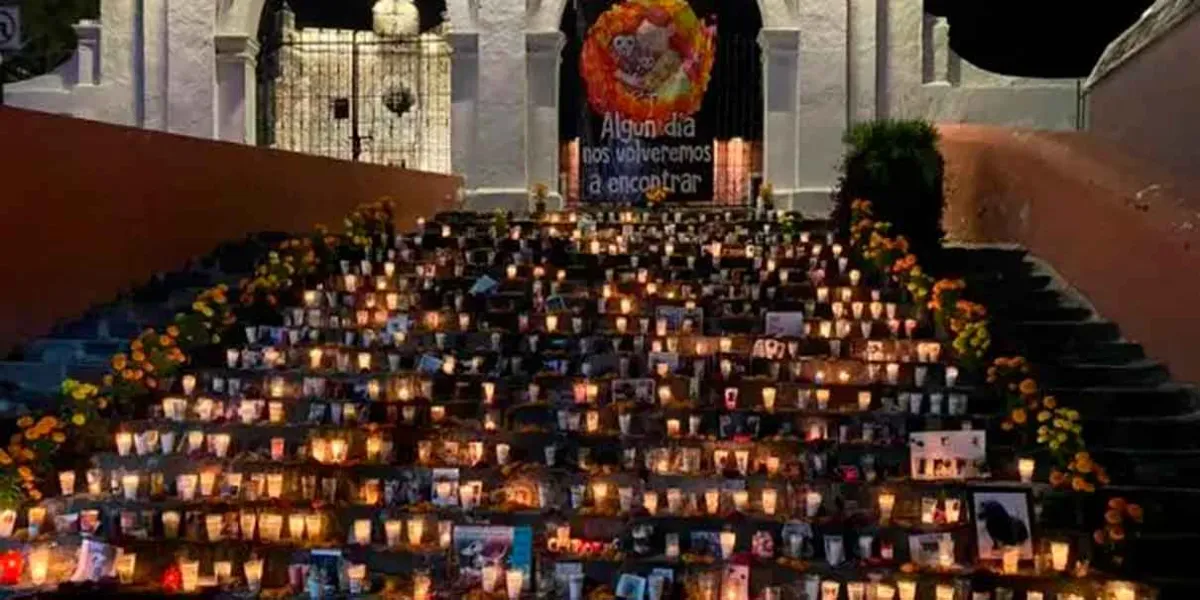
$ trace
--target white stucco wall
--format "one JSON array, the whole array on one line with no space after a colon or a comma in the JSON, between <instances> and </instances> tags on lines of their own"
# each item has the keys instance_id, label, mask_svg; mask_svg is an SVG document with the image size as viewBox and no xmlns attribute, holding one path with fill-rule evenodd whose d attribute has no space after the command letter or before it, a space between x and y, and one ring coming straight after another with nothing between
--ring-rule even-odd
<instances>
[{"instance_id":1,"label":"white stucco wall","mask_svg":"<svg viewBox=\"0 0 1200 600\"><path fill-rule=\"evenodd\" d=\"M74 57L53 73L7 86L5 97L9 105L114 123L207 138L217 138L253 143L253 129L245 115L246 99L253 105L254 85L247 86L247 72L253 82L254 54L238 52L219 69L218 34L221 28L226 41L241 39L242 44L226 44L244 49L256 36L258 19L263 0L144 0L140 3L123 0L102 0L99 22L79 25L81 47ZM242 128L229 127L230 122L243 124ZM231 97L230 88L241 93Z\"/></svg>"},{"instance_id":2,"label":"white stucco wall","mask_svg":"<svg viewBox=\"0 0 1200 600\"><path fill-rule=\"evenodd\" d=\"M877 118L923 118L936 121L972 122L1067 130L1079 122L1077 81L1011 78L984 72L960 60L949 49L947 23L924 14L921 0L757 0L763 19L765 174L785 204L814 212L826 210L842 149L840 136L851 123ZM141 13L130 0L102 0L97 83L79 82L81 56L55 74L10 86L8 99L15 105L119 123L250 143L254 143L254 45L264 0L143 0ZM465 177L471 198L480 207L524 205L529 187L558 173L557 121L559 25L566 0L447 0L450 29L446 39L453 51L451 82L452 169Z\"/></svg>"},{"instance_id":3,"label":"white stucco wall","mask_svg":"<svg viewBox=\"0 0 1200 600\"><path fill-rule=\"evenodd\" d=\"M1125 58L1092 84L1088 92L1088 127L1090 131L1119 143L1128 151L1163 165L1188 178L1200 178L1200 151L1195 140L1200 139L1200 47L1200 11L1152 40L1136 54Z\"/></svg>"},{"instance_id":4,"label":"white stucco wall","mask_svg":"<svg viewBox=\"0 0 1200 600\"><path fill-rule=\"evenodd\" d=\"M765 30L759 40L764 49L765 175L786 203L815 212L826 210L842 150L841 137L851 123L878 118L922 118L936 121L975 122L1052 129L1074 129L1079 119L1077 80L1038 80L1000 76L975 68L949 51L947 23L926 15L920 0L758 0ZM550 62L533 48L548 48L547 37L558 31L565 0L497 0L480 6L476 0L448 0L453 42L471 51L455 55L454 118L470 119L470 126L455 124L455 154L476 194L518 206L524 201L522 192L557 166L557 146L521 136L548 136L557 129L540 116L548 111L543 98L557 98L558 77L540 73ZM526 29L524 42L510 27L524 19ZM526 153L524 175L514 170L520 152ZM526 80L517 82L516 66L526 64Z\"/></svg>"}]
</instances>

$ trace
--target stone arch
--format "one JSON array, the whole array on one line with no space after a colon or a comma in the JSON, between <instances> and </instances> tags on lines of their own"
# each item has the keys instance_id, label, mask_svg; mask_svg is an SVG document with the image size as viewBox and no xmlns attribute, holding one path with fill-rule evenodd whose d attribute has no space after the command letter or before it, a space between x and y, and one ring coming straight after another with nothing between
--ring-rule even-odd
<instances>
[{"instance_id":1,"label":"stone arch","mask_svg":"<svg viewBox=\"0 0 1200 600\"><path fill-rule=\"evenodd\" d=\"M214 44L216 55L216 134L219 139L254 145L257 141L257 98L256 69L259 49L258 33L267 0L216 0L216 22Z\"/></svg>"},{"instance_id":2,"label":"stone arch","mask_svg":"<svg viewBox=\"0 0 1200 600\"><path fill-rule=\"evenodd\" d=\"M265 7L266 0L218 0L217 13L217 29L218 35L243 35L256 37Z\"/></svg>"}]
</instances>

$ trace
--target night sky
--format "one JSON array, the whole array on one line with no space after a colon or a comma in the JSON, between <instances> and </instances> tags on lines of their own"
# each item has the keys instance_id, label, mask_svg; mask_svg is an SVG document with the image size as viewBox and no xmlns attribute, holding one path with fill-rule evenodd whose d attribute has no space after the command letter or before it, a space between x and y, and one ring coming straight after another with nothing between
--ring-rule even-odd
<instances>
[{"instance_id":1,"label":"night sky","mask_svg":"<svg viewBox=\"0 0 1200 600\"><path fill-rule=\"evenodd\" d=\"M924 0L926 11L949 19L951 47L964 59L984 69L1008 75L1030 77L1086 77L1108 44L1137 19L1153 0ZM721 41L710 88L721 91L707 100L701 119L711 123L719 138L742 136L754 139L761 138L761 111L760 66L755 39L762 20L754 0L691 0L698 13L716 16ZM614 0L570 0L561 26L567 36L562 65L560 132L565 140L577 136L582 83L577 70L580 44L578 6L586 12L608 6ZM372 0L288 0L301 27L334 27L370 30ZM422 14L422 30L427 30L440 24L447 0L415 0ZM917 0L887 0L901 3ZM285 0L268 0L276 5Z\"/></svg>"},{"instance_id":2,"label":"night sky","mask_svg":"<svg viewBox=\"0 0 1200 600\"><path fill-rule=\"evenodd\" d=\"M924 0L926 11L949 18L951 45L959 55L981 68L1009 75L1037 77L1086 77L1107 45L1152 4L1152 0ZM372 0L288 0L302 26L317 26L370 29ZM735 27L736 20L753 21L759 19L753 0L696 0L698 4L715 5L727 30ZM422 14L423 30L439 24L446 0L416 0ZM607 0L570 0L586 3L597 2L607 4ZM891 2L911 2L916 0L887 0Z\"/></svg>"}]
</instances>

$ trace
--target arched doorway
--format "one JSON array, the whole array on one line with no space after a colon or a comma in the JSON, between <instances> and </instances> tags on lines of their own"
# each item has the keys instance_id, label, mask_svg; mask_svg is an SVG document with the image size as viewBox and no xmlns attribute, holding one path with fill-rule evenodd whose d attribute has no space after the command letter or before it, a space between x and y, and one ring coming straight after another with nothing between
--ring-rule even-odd
<instances>
[{"instance_id":1,"label":"arched doorway","mask_svg":"<svg viewBox=\"0 0 1200 600\"><path fill-rule=\"evenodd\" d=\"M322 0L267 0L259 30L258 93L259 145L334 158L441 172L450 172L450 50L443 37L446 0L417 0L421 16L420 35L398 38L373 32L372 8L376 0L349 0L333 3Z\"/></svg>"},{"instance_id":2,"label":"arched doorway","mask_svg":"<svg viewBox=\"0 0 1200 600\"><path fill-rule=\"evenodd\" d=\"M715 21L717 28L715 56L710 83L701 108L695 115L697 127L712 134L711 200L719 204L739 204L747 201L755 190L755 181L761 181L763 137L763 88L762 57L757 36L764 26L757 2L723 2L719 0L689 0L693 10L699 18ZM589 23L619 0L586 1L567 0L559 27L565 39L560 70L559 101L560 191L568 204L579 203L585 195L581 189L581 153L594 129L587 124L589 118L584 80L580 74L580 56Z\"/></svg>"}]
</instances>

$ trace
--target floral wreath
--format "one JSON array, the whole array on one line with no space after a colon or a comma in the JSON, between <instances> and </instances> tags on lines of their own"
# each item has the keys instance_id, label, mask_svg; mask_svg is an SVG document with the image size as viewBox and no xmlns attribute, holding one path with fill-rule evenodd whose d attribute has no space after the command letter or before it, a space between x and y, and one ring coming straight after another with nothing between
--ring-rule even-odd
<instances>
[{"instance_id":1,"label":"floral wreath","mask_svg":"<svg viewBox=\"0 0 1200 600\"><path fill-rule=\"evenodd\" d=\"M629 0L609 8L589 29L582 49L580 69L586 85L589 104L599 113L615 112L635 121L653 121L661 127L675 115L691 115L699 109L710 80L715 48L715 28L705 25L695 14L686 0ZM666 97L638 91L617 77L619 63L611 50L613 39L623 35L633 35L645 21L660 27L673 27L668 46L684 61L680 67L690 84L685 92Z\"/></svg>"}]
</instances>

